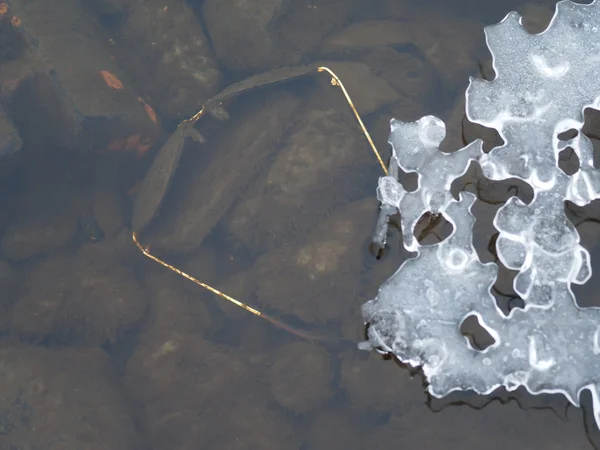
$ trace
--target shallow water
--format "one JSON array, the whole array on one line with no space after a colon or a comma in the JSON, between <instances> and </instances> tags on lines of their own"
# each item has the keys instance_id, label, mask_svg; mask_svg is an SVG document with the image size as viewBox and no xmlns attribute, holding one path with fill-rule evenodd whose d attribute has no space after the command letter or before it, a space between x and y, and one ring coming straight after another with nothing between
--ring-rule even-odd
<instances>
[{"instance_id":1,"label":"shallow water","mask_svg":"<svg viewBox=\"0 0 600 450\"><path fill-rule=\"evenodd\" d=\"M379 259L368 249L378 208L374 190L381 170L339 90L328 85L328 76L322 75L244 95L228 106L229 122L203 118L197 128L208 138L205 146L189 141L155 228L139 239L166 262L236 298L310 334L334 338L330 341L306 341L229 303L145 257L131 243L129 228L134 185L148 169L160 141L140 158L101 152L69 152L28 135L15 173L3 180L0 213L0 231L3 239L0 266L0 328L4 340L0 348L0 380L0 448L189 449L346 449L414 447L432 449L499 448L525 449L592 448L600 436L586 410L568 406L561 397L499 392L485 398L464 394L442 399L428 399L421 374L386 358L355 348L365 335L359 308L409 255L402 251L400 232L392 233L386 253ZM397 2L390 0L360 11L351 21L394 19L412 28L412 38L402 44L309 53L302 62L345 60L366 62L399 96L370 112L365 105L378 96L373 86L350 89L353 70L338 72L350 91L380 152L386 157L389 117L412 121L431 112L448 122L448 149L461 144L461 100L469 75L478 76L488 62L482 27L500 21L509 10L530 11L533 30L553 2L540 2L530 9L515 1ZM477 171L470 171L453 187L479 193L490 202L477 204L477 248L484 261L493 260L488 244L494 233L490 220L511 191L510 183L480 186ZM600 270L596 203L573 214L584 244L592 254L593 270ZM448 234L447 223L424 220L417 233L425 244ZM201 223L204 205L213 214L219 214L206 237L172 224ZM252 170L243 162L241 131L264 160ZM594 278L574 291L583 306L598 306ZM509 307L512 274L506 272L496 285L500 304ZM223 83L239 80L253 71L223 70ZM33 130L16 105L13 109L20 132ZM108 36L118 26L112 16L101 15ZM166 136L177 122L173 115L163 121ZM168 250L192 242L195 248L183 253ZM307 2L306 8L324 8L328 2ZM159 103L152 106L167 117L171 110ZM259 135L255 132L277 126L286 128ZM190 2L200 16L203 2ZM227 191L241 179L237 192ZM295 16L285 18L293 28Z\"/></svg>"}]
</instances>

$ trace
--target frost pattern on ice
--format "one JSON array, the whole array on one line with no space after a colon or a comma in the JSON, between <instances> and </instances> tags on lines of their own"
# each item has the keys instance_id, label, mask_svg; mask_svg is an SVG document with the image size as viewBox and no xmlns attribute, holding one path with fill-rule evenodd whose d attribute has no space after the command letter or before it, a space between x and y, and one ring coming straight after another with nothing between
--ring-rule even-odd
<instances>
[{"instance_id":1,"label":"frost pattern on ice","mask_svg":"<svg viewBox=\"0 0 600 450\"><path fill-rule=\"evenodd\" d=\"M363 305L363 318L368 325L368 341L361 344L362 349L374 348L395 354L401 361L422 367L432 395L440 398L455 390L473 390L484 395L502 386L512 391L522 385L531 393L562 393L577 407L581 390L591 390L596 422L600 428L600 308L578 308L570 285L585 283L591 276L590 255L579 243L579 234L563 212L565 199L582 206L600 197L600 174L593 166L592 142L581 132L584 108L600 109L600 5L597 0L587 6L565 1L558 3L551 23L543 33L531 35L522 28L520 15L512 11L501 23L485 28L487 44L492 54L496 78L492 81L471 78L466 94L466 110L469 120L497 130L505 143L484 154L479 140L453 153L442 153L438 148L445 135L445 123L430 115L410 124L392 119L389 141L393 149L392 161L405 171L418 173L418 189L407 193L394 174L380 179L377 194L386 217L400 211L405 248L418 254L407 261L380 287L377 297ZM452 181L465 173L472 160L479 163L485 176L493 180L520 178L532 186L535 196L529 205L512 196L499 210L493 222L499 233L496 245L499 258L508 268L519 271L513 286L525 302L525 309L515 309L505 317L490 292L498 273L494 263L482 264L472 244L473 215L470 210L477 197L464 191L456 201L449 192ZM427 212L442 213L455 229L447 239L435 245L420 246L414 235L414 225ZM459 330L463 320L474 315L496 342L484 350L474 349ZM559 153L570 146L579 157L580 169L571 176L558 167ZM557 135L572 128L578 131L577 137L563 142Z\"/></svg>"}]
</instances>

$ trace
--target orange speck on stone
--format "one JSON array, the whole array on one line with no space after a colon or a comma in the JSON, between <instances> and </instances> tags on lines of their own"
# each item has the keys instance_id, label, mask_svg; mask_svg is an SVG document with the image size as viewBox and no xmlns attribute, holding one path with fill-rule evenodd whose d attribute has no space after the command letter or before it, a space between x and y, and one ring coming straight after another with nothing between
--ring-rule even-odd
<instances>
[{"instance_id":1,"label":"orange speck on stone","mask_svg":"<svg viewBox=\"0 0 600 450\"><path fill-rule=\"evenodd\" d=\"M99 72L106 84L106 85L114 89L118 90L122 90L124 87L121 81L113 74L108 71L104 70L103 70Z\"/></svg>"},{"instance_id":2,"label":"orange speck on stone","mask_svg":"<svg viewBox=\"0 0 600 450\"><path fill-rule=\"evenodd\" d=\"M0 15L5 15L8 11L8 5L6 3L2 2L1 4L0 2Z\"/></svg>"},{"instance_id":3,"label":"orange speck on stone","mask_svg":"<svg viewBox=\"0 0 600 450\"><path fill-rule=\"evenodd\" d=\"M11 24L15 27L19 27L21 23L21 21L18 17L14 16L13 16L11 20Z\"/></svg>"},{"instance_id":4,"label":"orange speck on stone","mask_svg":"<svg viewBox=\"0 0 600 450\"><path fill-rule=\"evenodd\" d=\"M142 104L144 108L146 113L153 123L158 124L158 121L157 116L153 108L146 102L140 97L138 97L138 99Z\"/></svg>"},{"instance_id":5,"label":"orange speck on stone","mask_svg":"<svg viewBox=\"0 0 600 450\"><path fill-rule=\"evenodd\" d=\"M136 152L138 157L142 156L151 148L153 139L147 138L141 139L140 135L135 134L130 136L126 138L122 138L114 139L108 144L107 149L109 151L123 151L127 152L134 151Z\"/></svg>"},{"instance_id":6,"label":"orange speck on stone","mask_svg":"<svg viewBox=\"0 0 600 450\"><path fill-rule=\"evenodd\" d=\"M125 140L120 138L119 139L115 139L110 141L107 147L108 150L113 151L119 151L124 149L125 145Z\"/></svg>"},{"instance_id":7,"label":"orange speck on stone","mask_svg":"<svg viewBox=\"0 0 600 450\"><path fill-rule=\"evenodd\" d=\"M132 149L136 147L139 144L140 140L140 136L138 135L132 135L126 139L127 149Z\"/></svg>"},{"instance_id":8,"label":"orange speck on stone","mask_svg":"<svg viewBox=\"0 0 600 450\"><path fill-rule=\"evenodd\" d=\"M147 139L141 140L140 135L133 135L126 139L126 150L136 150L138 157L142 156L151 148L150 141L151 140Z\"/></svg>"},{"instance_id":9,"label":"orange speck on stone","mask_svg":"<svg viewBox=\"0 0 600 450\"><path fill-rule=\"evenodd\" d=\"M151 145L138 144L136 151L137 150L138 157L140 157L142 156L150 149Z\"/></svg>"}]
</instances>

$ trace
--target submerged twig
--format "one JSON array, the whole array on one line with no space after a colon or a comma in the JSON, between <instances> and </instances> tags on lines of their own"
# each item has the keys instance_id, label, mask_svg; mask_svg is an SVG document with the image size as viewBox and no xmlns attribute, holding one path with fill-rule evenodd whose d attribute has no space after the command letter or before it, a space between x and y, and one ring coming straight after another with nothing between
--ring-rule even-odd
<instances>
[{"instance_id":1,"label":"submerged twig","mask_svg":"<svg viewBox=\"0 0 600 450\"><path fill-rule=\"evenodd\" d=\"M145 256L158 263L170 270L217 295L222 298L236 305L257 316L266 320L275 326L299 337L313 341L330 341L335 340L328 338L315 335L293 327L282 322L256 309L251 307L228 295L205 283L186 273L174 266L151 254L148 247L144 247L139 241L135 232L132 235L133 240L136 245Z\"/></svg>"},{"instance_id":2,"label":"submerged twig","mask_svg":"<svg viewBox=\"0 0 600 450\"><path fill-rule=\"evenodd\" d=\"M340 341L341 339L320 336L298 329L260 311L228 295L184 272L172 265L151 254L148 247L144 247L139 241L134 228L132 235L133 241L140 251L147 257L201 287L245 310L267 321L273 325L298 337L312 341ZM349 95L341 81L333 71L326 67L318 67L316 72L326 72L332 77L331 84L340 87L362 130L385 174L387 175L388 171ZM198 112L191 117L183 121L179 126L185 125L186 128L192 126L211 108L215 106L220 107L222 97L229 97L238 92L234 89L226 88L227 95L218 94L213 98L208 100ZM304 68L303 71L298 71L290 74L289 79L295 78L303 74ZM255 87L261 85L258 81Z\"/></svg>"}]
</instances>

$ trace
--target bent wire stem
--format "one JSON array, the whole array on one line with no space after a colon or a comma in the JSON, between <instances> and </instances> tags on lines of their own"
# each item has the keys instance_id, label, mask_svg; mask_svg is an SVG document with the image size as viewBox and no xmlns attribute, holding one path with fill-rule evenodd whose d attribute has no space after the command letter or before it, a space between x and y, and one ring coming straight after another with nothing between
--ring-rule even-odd
<instances>
[{"instance_id":1,"label":"bent wire stem","mask_svg":"<svg viewBox=\"0 0 600 450\"><path fill-rule=\"evenodd\" d=\"M347 91L339 78L332 70L323 66L318 68L318 72L327 72L332 78L330 83L334 86L339 86L355 116L359 125L370 145L385 175L388 175L388 170L375 146L369 133L365 126L352 101Z\"/></svg>"},{"instance_id":2,"label":"bent wire stem","mask_svg":"<svg viewBox=\"0 0 600 450\"><path fill-rule=\"evenodd\" d=\"M226 294L188 274L150 253L150 246L144 246L139 240L135 232L132 232L132 238L135 244L143 255L201 287L245 310L267 321L273 325L298 337L312 341L333 341L338 339L320 336L295 328L244 303ZM331 84L340 88L358 123L386 176L388 171L372 139L343 84L337 75L330 69L326 67L318 67L317 72L327 72L331 77ZM189 118L184 120L181 124L186 123L193 125L203 116L206 111L206 103L196 114Z\"/></svg>"}]
</instances>

